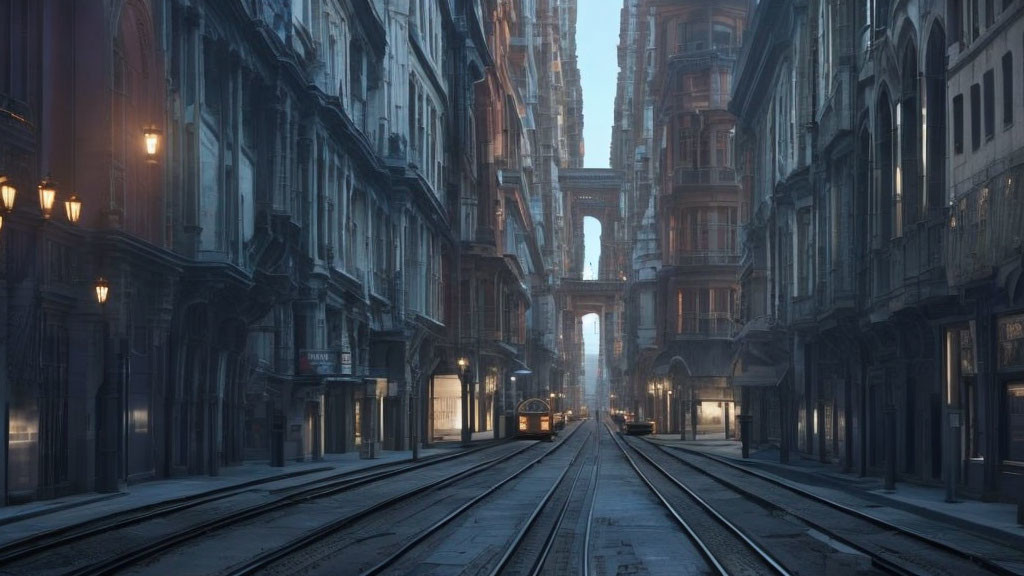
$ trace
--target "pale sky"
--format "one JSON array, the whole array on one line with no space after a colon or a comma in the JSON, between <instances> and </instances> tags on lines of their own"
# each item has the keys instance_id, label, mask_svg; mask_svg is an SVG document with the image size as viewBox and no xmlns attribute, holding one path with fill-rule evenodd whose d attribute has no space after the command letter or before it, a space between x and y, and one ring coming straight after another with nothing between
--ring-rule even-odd
<instances>
[{"instance_id":1,"label":"pale sky","mask_svg":"<svg viewBox=\"0 0 1024 576\"><path fill-rule=\"evenodd\" d=\"M585 155L584 166L590 168L607 168L609 164L610 139L618 68L617 59L617 48L622 0L578 0L577 19L577 50L583 94ZM587 219L584 224L585 251L584 278L591 279L591 265L596 276L600 249L598 242L601 234L600 225L594 220ZM597 315L587 315L583 321L584 352L597 355L599 348L599 335L594 325L597 321Z\"/></svg>"}]
</instances>

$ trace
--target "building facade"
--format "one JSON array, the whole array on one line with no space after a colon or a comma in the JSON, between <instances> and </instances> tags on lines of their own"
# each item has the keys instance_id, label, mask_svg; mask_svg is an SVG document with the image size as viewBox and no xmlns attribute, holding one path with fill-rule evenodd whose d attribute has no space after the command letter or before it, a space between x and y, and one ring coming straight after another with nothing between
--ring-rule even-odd
<instances>
[{"instance_id":1,"label":"building facade","mask_svg":"<svg viewBox=\"0 0 1024 576\"><path fill-rule=\"evenodd\" d=\"M752 440L779 444L783 459L797 452L835 463L841 469L919 483L953 483L966 494L989 499L1019 499L1021 471L1013 430L1020 425L1015 327L1020 307L1018 229L1021 209L1014 195L1014 81L1014 32L1020 35L1021 7L1018 2L787 2L760 2L738 66L731 108L741 120L737 151L751 209L743 240L741 330L736 340L735 386L741 387L743 411L753 417Z\"/></svg>"},{"instance_id":2,"label":"building facade","mask_svg":"<svg viewBox=\"0 0 1024 576\"><path fill-rule=\"evenodd\" d=\"M747 209L734 156L735 118L728 109L734 66L753 3L747 1L721 2L675 2L626 1L620 31L620 70L612 148L612 166L626 173L627 241L633 252L626 298L632 315L627 321L627 385L616 394L623 399L621 407L667 431L686 430L690 436L717 429L733 436L732 349L739 304L738 274L740 261L739 225Z\"/></svg>"},{"instance_id":3,"label":"building facade","mask_svg":"<svg viewBox=\"0 0 1024 576\"><path fill-rule=\"evenodd\" d=\"M3 214L0 397L7 407L0 489L8 503L89 490L112 490L150 478L209 473L250 459L282 463L359 449L367 456L441 438L447 428L493 429L517 396L510 379L517 370L531 394L559 372L554 323L549 321L556 258L566 238L551 222L560 200L543 162L577 163L582 149L579 132L542 132L538 126L581 126L578 74L554 87L544 77L564 62L573 71L575 2L254 0L130 0L69 6L57 1L8 0L0 6L0 122L0 185L17 194ZM473 394L472 412L446 401L454 377L457 397ZM473 371L460 391L456 359L469 357ZM517 30L531 20L544 28L544 35ZM101 305L94 294L100 284L109 292Z\"/></svg>"}]
</instances>

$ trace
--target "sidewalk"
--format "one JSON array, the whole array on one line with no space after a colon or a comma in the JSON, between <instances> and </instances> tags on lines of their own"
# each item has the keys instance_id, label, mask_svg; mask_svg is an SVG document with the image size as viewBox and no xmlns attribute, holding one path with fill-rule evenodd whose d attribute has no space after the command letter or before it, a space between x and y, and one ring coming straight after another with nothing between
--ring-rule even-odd
<instances>
[{"instance_id":1,"label":"sidewalk","mask_svg":"<svg viewBox=\"0 0 1024 576\"><path fill-rule=\"evenodd\" d=\"M680 441L678 434L651 436L660 444L705 452L730 459L806 487L824 487L843 490L882 505L912 513L934 521L947 523L980 534L1015 543L1024 549L1024 526L1017 524L1017 506L1013 504L985 502L963 499L955 503L945 502L945 487L920 485L898 481L894 492L885 491L881 477L860 477L854 473L842 473L835 466L792 454L789 464L780 464L778 448L751 449L749 459L742 459L741 442L719 439L713 440Z\"/></svg>"},{"instance_id":2,"label":"sidewalk","mask_svg":"<svg viewBox=\"0 0 1024 576\"><path fill-rule=\"evenodd\" d=\"M264 461L247 462L241 465L222 468L219 476L189 476L158 480L130 485L126 491L112 494L87 493L11 506L0 507L0 545L69 525L92 520L112 514L255 484L260 484L260 489L266 489L268 483L282 483L288 480L303 483L342 473L362 470L377 466L412 460L412 451L383 451L378 459L360 459L358 451L341 454L326 454L322 460L313 462L287 462L283 468L270 466ZM420 458L457 451L459 447L455 445L420 449Z\"/></svg>"}]
</instances>

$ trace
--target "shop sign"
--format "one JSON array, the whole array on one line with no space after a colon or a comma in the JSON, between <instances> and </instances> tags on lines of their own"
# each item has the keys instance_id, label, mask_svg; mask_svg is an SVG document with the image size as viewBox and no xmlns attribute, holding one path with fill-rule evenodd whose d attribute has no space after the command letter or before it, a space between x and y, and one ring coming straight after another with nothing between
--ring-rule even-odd
<instances>
[{"instance_id":1,"label":"shop sign","mask_svg":"<svg viewBox=\"0 0 1024 576\"><path fill-rule=\"evenodd\" d=\"M301 349L299 356L299 365L298 370L300 375L326 375L335 374L338 368L337 355L337 351L333 350L319 350Z\"/></svg>"},{"instance_id":2,"label":"shop sign","mask_svg":"<svg viewBox=\"0 0 1024 576\"><path fill-rule=\"evenodd\" d=\"M998 365L1000 369L1024 369L1024 315L1017 315L998 319Z\"/></svg>"},{"instance_id":3,"label":"shop sign","mask_svg":"<svg viewBox=\"0 0 1024 576\"><path fill-rule=\"evenodd\" d=\"M342 352L340 356L340 373L343 375L352 375L352 354L349 352Z\"/></svg>"}]
</instances>

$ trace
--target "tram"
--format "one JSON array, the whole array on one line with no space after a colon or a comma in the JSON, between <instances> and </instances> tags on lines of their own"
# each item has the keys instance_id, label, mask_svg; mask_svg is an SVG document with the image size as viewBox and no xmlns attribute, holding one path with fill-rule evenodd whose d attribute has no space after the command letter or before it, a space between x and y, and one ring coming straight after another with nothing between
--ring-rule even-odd
<instances>
[{"instance_id":1,"label":"tram","mask_svg":"<svg viewBox=\"0 0 1024 576\"><path fill-rule=\"evenodd\" d=\"M549 404L545 400L537 398L523 400L517 407L517 437L522 438L544 439L549 441L553 439L554 432L553 419Z\"/></svg>"}]
</instances>

